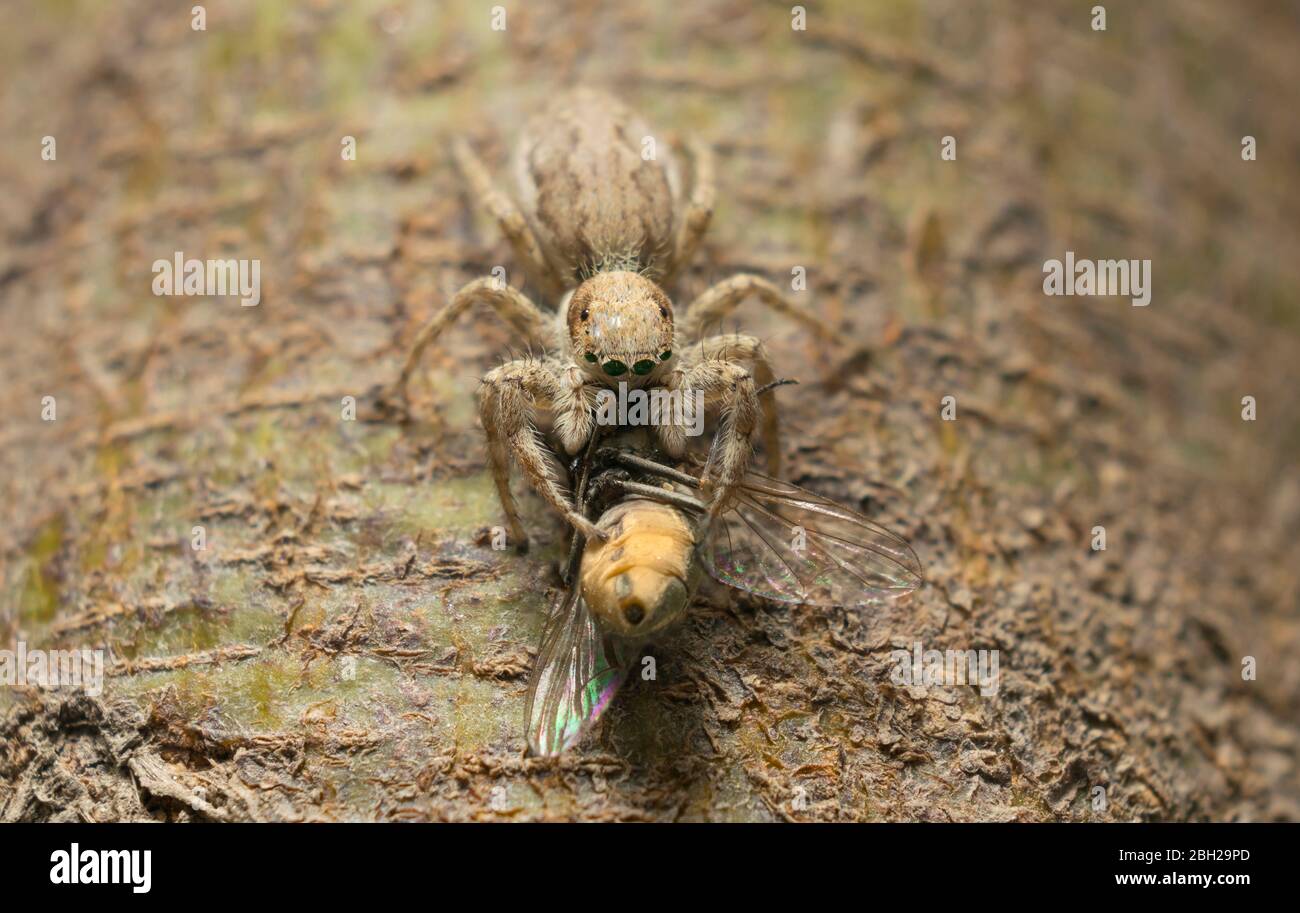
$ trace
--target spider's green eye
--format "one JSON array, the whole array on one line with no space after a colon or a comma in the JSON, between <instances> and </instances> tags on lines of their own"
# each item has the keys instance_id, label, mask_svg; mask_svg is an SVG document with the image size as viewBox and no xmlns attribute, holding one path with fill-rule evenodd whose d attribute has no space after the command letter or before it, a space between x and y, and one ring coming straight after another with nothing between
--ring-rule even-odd
<instances>
[{"instance_id":1,"label":"spider's green eye","mask_svg":"<svg viewBox=\"0 0 1300 913\"><path fill-rule=\"evenodd\" d=\"M661 360L666 361L670 359L672 355L672 351L665 351L659 356Z\"/></svg>"},{"instance_id":2,"label":"spider's green eye","mask_svg":"<svg viewBox=\"0 0 1300 913\"><path fill-rule=\"evenodd\" d=\"M635 363L632 369L635 374L640 375L645 375L651 372L654 367L654 362L650 360L642 360Z\"/></svg>"},{"instance_id":3,"label":"spider's green eye","mask_svg":"<svg viewBox=\"0 0 1300 913\"><path fill-rule=\"evenodd\" d=\"M620 361L614 360L603 363L603 369L606 374L612 376L617 376L627 372L627 366Z\"/></svg>"},{"instance_id":4,"label":"spider's green eye","mask_svg":"<svg viewBox=\"0 0 1300 913\"><path fill-rule=\"evenodd\" d=\"M586 360L591 363L597 362L597 357L594 353L588 352L585 355Z\"/></svg>"}]
</instances>

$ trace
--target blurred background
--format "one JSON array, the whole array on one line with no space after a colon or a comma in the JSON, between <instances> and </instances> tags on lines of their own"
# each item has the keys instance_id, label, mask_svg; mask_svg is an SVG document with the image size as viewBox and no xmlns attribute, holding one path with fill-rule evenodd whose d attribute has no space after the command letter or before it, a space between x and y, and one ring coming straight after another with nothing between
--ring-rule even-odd
<instances>
[{"instance_id":1,"label":"blurred background","mask_svg":"<svg viewBox=\"0 0 1300 913\"><path fill-rule=\"evenodd\" d=\"M1093 30L1093 2L812 2L798 31L788 3L642 3L210 2L198 31L191 3L45 1L0 6L0 647L104 649L107 679L100 697L0 686L0 820L604 819L662 820L1259 820L1300 818L1300 467L1300 304L1297 300L1300 16L1294 3L1106 2L1106 30ZM537 544L526 558L487 548L486 530L501 521L476 420L477 379L505 356L510 335L488 314L462 321L422 363L406 425L376 407L419 326L461 285L499 265L523 279L497 229L469 199L446 153L452 136L468 137L504 184L514 131L559 86L603 86L638 108L657 129L710 141L718 155L718 203L709 237L675 302L741 270L782 283L803 266L812 307L842 338L831 353L749 304L727 325L763 336L782 375L788 478L867 512L911 538L931 578L914 600L864 617L764 605L707 587L683 630L657 648L659 680L633 684L582 749L556 763L523 757L523 694L565 531L533 496L524 499ZM155 297L151 265L175 255L261 260L261 304L244 309L234 297ZM1080 257L1151 259L1153 301L1043 295L1043 263L1070 250ZM891 649L999 649L999 692L891 684ZM956 421L940 420L942 397L956 397ZM1242 397L1255 397L1257 420L1242 421Z\"/></svg>"}]
</instances>

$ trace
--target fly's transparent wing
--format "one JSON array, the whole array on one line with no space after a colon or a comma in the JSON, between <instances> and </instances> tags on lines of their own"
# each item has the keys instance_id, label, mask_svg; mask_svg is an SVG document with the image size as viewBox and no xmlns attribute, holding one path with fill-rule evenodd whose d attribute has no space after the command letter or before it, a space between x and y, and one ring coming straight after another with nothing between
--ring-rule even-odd
<instances>
[{"instance_id":1,"label":"fly's transparent wing","mask_svg":"<svg viewBox=\"0 0 1300 913\"><path fill-rule=\"evenodd\" d=\"M797 486L748 471L731 506L715 522L713 531L701 548L701 560L712 577L725 584L776 601L821 606L861 606L897 598L915 590L924 580L922 565L909 544L899 536L850 509Z\"/></svg>"},{"instance_id":2,"label":"fly's transparent wing","mask_svg":"<svg viewBox=\"0 0 1300 913\"><path fill-rule=\"evenodd\" d=\"M576 744L608 706L626 674L626 666L607 657L601 637L575 582L569 590L556 597L552 604L528 687L526 714L526 730L530 752L542 756L557 755Z\"/></svg>"}]
</instances>

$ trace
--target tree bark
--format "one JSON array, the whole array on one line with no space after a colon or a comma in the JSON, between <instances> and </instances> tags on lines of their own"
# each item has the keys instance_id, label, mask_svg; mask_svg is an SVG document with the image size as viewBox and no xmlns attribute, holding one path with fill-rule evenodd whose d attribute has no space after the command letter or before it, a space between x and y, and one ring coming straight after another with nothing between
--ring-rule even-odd
<instances>
[{"instance_id":1,"label":"tree bark","mask_svg":"<svg viewBox=\"0 0 1300 913\"><path fill-rule=\"evenodd\" d=\"M780 5L706 3L662 17L583 5L510 16L507 34L490 32L477 4L411 5L403 18L351 4L239 4L201 31L153 4L5 7L0 20L15 46L0 68L41 91L9 93L0 269L0 646L105 651L104 693L0 687L0 820L607 819L700 820L1252 820L1300 818L1300 646L1297 257L1296 24L1268 5L1203 2L1134 4L1099 34L1075 5L933 3L810 12L801 32ZM562 525L519 485L535 544L526 557L490 549L488 529L501 522L474 408L478 377L508 354L512 336L490 316L464 320L423 361L408 424L379 407L419 326L458 286L501 265L523 282L498 231L468 201L446 154L453 136L469 135L504 180L506 140L543 96L576 75L614 87L661 129L702 137L718 149L719 202L712 230L675 303L740 270L807 279L802 299L840 338L831 352L753 306L733 321L767 340L782 387L787 477L903 532L926 564L928 583L910 602L865 613L773 606L708 586L680 630L654 647L656 679L633 681L582 748L555 762L524 757L523 692L565 539ZM175 255L261 260L261 303L243 308L236 296L155 297L151 265ZM1042 265L1070 249L1079 257L1151 260L1153 299L1044 295ZM899 680L897 651L998 651L997 686ZM1243 160L1242 133L1259 137L1258 159Z\"/></svg>"}]
</instances>

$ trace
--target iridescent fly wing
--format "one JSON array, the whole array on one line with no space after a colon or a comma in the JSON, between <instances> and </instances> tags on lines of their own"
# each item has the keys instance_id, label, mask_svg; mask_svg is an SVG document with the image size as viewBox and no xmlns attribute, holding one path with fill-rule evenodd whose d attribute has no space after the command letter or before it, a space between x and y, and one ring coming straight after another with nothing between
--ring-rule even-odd
<instances>
[{"instance_id":1,"label":"iridescent fly wing","mask_svg":"<svg viewBox=\"0 0 1300 913\"><path fill-rule=\"evenodd\" d=\"M899 536L850 509L797 486L748 471L734 501L715 522L713 530L701 547L701 560L711 576L724 584L776 601L821 606L861 606L897 598L914 590L924 581L923 567L909 544Z\"/></svg>"},{"instance_id":2,"label":"iridescent fly wing","mask_svg":"<svg viewBox=\"0 0 1300 913\"><path fill-rule=\"evenodd\" d=\"M552 604L528 687L526 714L526 730L530 752L542 756L557 755L576 744L606 709L626 675L626 666L608 657L599 633L581 595L579 585L574 581L569 590L556 597Z\"/></svg>"}]
</instances>

